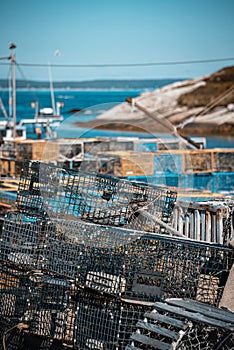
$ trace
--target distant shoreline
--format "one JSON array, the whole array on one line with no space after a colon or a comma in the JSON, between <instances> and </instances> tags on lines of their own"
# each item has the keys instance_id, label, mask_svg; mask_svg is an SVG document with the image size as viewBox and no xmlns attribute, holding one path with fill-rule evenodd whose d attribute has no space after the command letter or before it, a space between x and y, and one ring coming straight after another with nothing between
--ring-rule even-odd
<instances>
[{"instance_id":1,"label":"distant shoreline","mask_svg":"<svg viewBox=\"0 0 234 350\"><path fill-rule=\"evenodd\" d=\"M87 91L93 92L97 91L112 92L130 91L149 92L155 90L152 88L108 88L54 88L54 91L65 92L79 91L83 92L81 91L89 92ZM28 91L49 91L50 93L50 89L48 88L17 88L17 91L27 92ZM1 88L0 86L0 91L8 91L8 88Z\"/></svg>"},{"instance_id":2,"label":"distant shoreline","mask_svg":"<svg viewBox=\"0 0 234 350\"><path fill-rule=\"evenodd\" d=\"M169 79L138 79L134 80L126 79L127 80L121 79L98 80L76 81L54 81L53 86L55 90L59 89L66 90L89 89L93 91L97 89L106 90L111 90L116 89L124 91L125 90L141 90L148 89L153 90L178 81L184 81L184 78L178 79L171 78ZM35 81L31 80L27 81L18 79L16 82L17 89L31 90L34 89L43 89L50 90L50 85L49 81ZM0 79L0 88L1 90L9 88L9 81L6 79Z\"/></svg>"}]
</instances>

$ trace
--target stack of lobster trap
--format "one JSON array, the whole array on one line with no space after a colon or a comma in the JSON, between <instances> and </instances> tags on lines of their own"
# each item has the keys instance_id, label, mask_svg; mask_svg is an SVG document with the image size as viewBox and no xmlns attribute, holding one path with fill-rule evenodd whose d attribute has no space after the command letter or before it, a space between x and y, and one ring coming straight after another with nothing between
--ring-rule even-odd
<instances>
[{"instance_id":1,"label":"stack of lobster trap","mask_svg":"<svg viewBox=\"0 0 234 350\"><path fill-rule=\"evenodd\" d=\"M32 161L25 163L22 169L16 204L17 210L9 212L5 217L1 235L0 246L1 271L0 276L0 327L3 344L11 349L60 349L64 348L85 349L166 349L175 348L181 337L180 327L187 322L179 321L176 312L174 322L171 310L170 318L166 313L160 316L160 326L154 317L152 322L146 322L148 314L157 314L157 303L165 304L167 299L178 298L217 308L223 292L234 258L233 250L228 247L169 236L165 230L165 225L170 224L176 193L165 188L103 175L65 169L51 165ZM230 333L234 324L234 319L233 324L223 325L225 335ZM177 330L172 337L170 331L172 321ZM143 211L147 211L148 216L139 215ZM141 329L147 330L147 324L150 328L142 335ZM183 349L193 349L184 345ZM228 312L229 320L233 314Z\"/></svg>"}]
</instances>

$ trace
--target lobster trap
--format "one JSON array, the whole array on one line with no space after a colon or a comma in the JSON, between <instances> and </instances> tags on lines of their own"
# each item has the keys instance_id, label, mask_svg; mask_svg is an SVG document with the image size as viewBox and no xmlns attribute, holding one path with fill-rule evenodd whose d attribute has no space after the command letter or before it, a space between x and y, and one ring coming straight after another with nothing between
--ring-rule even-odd
<instances>
[{"instance_id":1,"label":"lobster trap","mask_svg":"<svg viewBox=\"0 0 234 350\"><path fill-rule=\"evenodd\" d=\"M0 324L4 325L5 330L11 326L16 326L20 323L27 324L27 333L53 341L57 341L61 343L73 344L73 338L76 306L75 302L71 300L71 295L75 293L75 289L71 282L65 278L60 278L56 276L43 274L39 272L30 271L26 272L21 270L4 265L2 265L1 270L0 295Z\"/></svg>"},{"instance_id":2,"label":"lobster trap","mask_svg":"<svg viewBox=\"0 0 234 350\"><path fill-rule=\"evenodd\" d=\"M0 345L0 349L3 350L22 350L26 349L24 346L24 344L22 332L20 332L16 329L14 329L11 331L9 331L13 328L9 325L0 324L0 338L2 341ZM4 342L5 349L3 348L3 344Z\"/></svg>"},{"instance_id":3,"label":"lobster trap","mask_svg":"<svg viewBox=\"0 0 234 350\"><path fill-rule=\"evenodd\" d=\"M80 219L98 224L118 226L130 225L136 217L135 213L140 209L144 207L148 211L157 216L166 223L170 221L173 208L176 198L176 193L165 188L146 184L147 183L134 182L110 176L61 168L48 164L36 162L26 162L22 170L19 185L16 203L18 210L35 215L55 217L69 219ZM148 227L149 231L156 231L161 227L151 223ZM136 227L140 228L140 222Z\"/></svg>"},{"instance_id":4,"label":"lobster trap","mask_svg":"<svg viewBox=\"0 0 234 350\"><path fill-rule=\"evenodd\" d=\"M178 238L174 238L165 234L149 233L117 227L103 226L76 220L52 219L54 220L34 221L36 216L32 216L32 226L28 225L31 217L27 216L27 224L23 221L25 214L17 212L6 215L1 242L2 253L2 260L6 263L30 272L37 268L44 273L53 274L61 278L73 280L77 287L89 288L100 293L106 293L113 296L148 301L155 301L171 297L188 298L206 302L217 306L221 296L234 259L234 253L232 249L221 245L211 244ZM29 250L26 238L27 234L35 244Z\"/></svg>"},{"instance_id":5,"label":"lobster trap","mask_svg":"<svg viewBox=\"0 0 234 350\"><path fill-rule=\"evenodd\" d=\"M46 271L66 276L73 279L78 287L89 288L97 292L139 300L154 301L172 297L189 298L217 305L222 295L225 284L234 260L234 253L232 249L221 245L210 244L179 238L173 238L164 234L147 234L143 232L114 227L95 225L79 221L55 220L45 224L42 248L39 255L43 260L43 267ZM105 246L105 236L108 242Z\"/></svg>"},{"instance_id":6,"label":"lobster trap","mask_svg":"<svg viewBox=\"0 0 234 350\"><path fill-rule=\"evenodd\" d=\"M30 333L20 331L17 328L10 331L10 329L5 328L5 333L3 333L2 337L4 336L5 337L4 341L5 349L10 350L68 350L69 348L66 344L58 343L56 340L54 341L49 338L46 338L30 334ZM0 350L4 350L4 348L0 346Z\"/></svg>"},{"instance_id":7,"label":"lobster trap","mask_svg":"<svg viewBox=\"0 0 234 350\"><path fill-rule=\"evenodd\" d=\"M25 317L27 318L30 329L30 334L41 336L46 338L55 339L62 342L73 343L74 313L74 307L72 308L71 298L72 288L72 283L65 278L60 278L51 275L32 273L30 276L30 291L28 301L28 308Z\"/></svg>"},{"instance_id":8,"label":"lobster trap","mask_svg":"<svg viewBox=\"0 0 234 350\"><path fill-rule=\"evenodd\" d=\"M125 301L102 294L103 295L87 289L85 290L81 290L77 295L77 306L75 326L74 341L75 347L79 349L106 349L110 350L121 349L125 349L125 347L128 343L131 333L136 329L136 323L150 307L152 307L152 303L144 304L138 303L134 303L131 301Z\"/></svg>"},{"instance_id":9,"label":"lobster trap","mask_svg":"<svg viewBox=\"0 0 234 350\"><path fill-rule=\"evenodd\" d=\"M130 244L113 248L112 250L107 250L94 247L85 251L85 265L80 267L78 279L78 283L103 293L108 293L112 295L119 295L124 298L146 301L150 301L161 300L170 297L185 297L206 302L215 305L219 303L230 270L233 263L234 255L233 250L219 246L210 245L177 239L173 239L167 236L154 234L155 236L146 236L141 238Z\"/></svg>"},{"instance_id":10,"label":"lobster trap","mask_svg":"<svg viewBox=\"0 0 234 350\"><path fill-rule=\"evenodd\" d=\"M57 220L49 220L45 223L42 240L40 246L40 251L38 255L43 262L42 267L43 270L51 272L61 276L66 276L77 281L83 281L87 263L90 259L91 255L95 252L95 248L99 248L99 256L106 254L107 262L111 255L111 254L115 254L117 260L119 255L119 262L121 255L121 251L114 252L113 247L121 247L120 249L141 237L145 233L143 232L135 231L108 226L98 225L77 220L65 220L61 219ZM100 266L102 270L102 261L100 261ZM116 281L120 278L116 276Z\"/></svg>"},{"instance_id":11,"label":"lobster trap","mask_svg":"<svg viewBox=\"0 0 234 350\"><path fill-rule=\"evenodd\" d=\"M234 348L234 313L228 310L216 308L203 303L187 299L169 299L164 302L157 302L150 312L146 312L142 318L136 323L137 329L132 335L126 350L133 350L137 349L142 350L170 349L190 350L200 349L204 350L217 349L225 349L229 350Z\"/></svg>"},{"instance_id":12,"label":"lobster trap","mask_svg":"<svg viewBox=\"0 0 234 350\"><path fill-rule=\"evenodd\" d=\"M5 264L1 263L0 270L0 321L3 323L13 325L17 324L24 317L27 307L27 301L29 293L29 276L23 271L13 267L10 267Z\"/></svg>"},{"instance_id":13,"label":"lobster trap","mask_svg":"<svg viewBox=\"0 0 234 350\"><path fill-rule=\"evenodd\" d=\"M38 256L40 244L41 244L43 232L43 220L36 216L32 216L20 213L21 212L8 212L5 217L2 229L1 237L0 242L0 260L6 263L20 268L21 269L35 269L41 267L40 260Z\"/></svg>"}]
</instances>

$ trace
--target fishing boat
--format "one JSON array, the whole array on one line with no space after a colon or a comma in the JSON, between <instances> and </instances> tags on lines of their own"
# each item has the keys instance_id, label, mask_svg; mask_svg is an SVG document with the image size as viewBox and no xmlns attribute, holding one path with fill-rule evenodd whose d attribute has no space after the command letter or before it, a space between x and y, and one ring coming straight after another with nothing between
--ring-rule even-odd
<instances>
[{"instance_id":1,"label":"fishing boat","mask_svg":"<svg viewBox=\"0 0 234 350\"><path fill-rule=\"evenodd\" d=\"M24 128L28 131L28 135L30 138L47 139L53 139L57 137L57 133L56 130L64 119L60 112L60 108L64 106L64 104L60 102L56 102L56 108L46 107L38 109L38 102L32 102L31 105L32 108L35 108L35 114L34 118L30 119L22 119L19 123L19 128Z\"/></svg>"},{"instance_id":2,"label":"fishing boat","mask_svg":"<svg viewBox=\"0 0 234 350\"><path fill-rule=\"evenodd\" d=\"M17 124L16 111L16 85L15 68L16 64L15 51L16 45L12 43L10 46L11 54L9 57L1 58L2 59L11 59L11 91L9 101L9 109L12 116L8 116L8 115L0 97L0 107L2 111L5 119L0 122L0 137L1 143L6 141L19 140L25 140L29 138L50 139L56 137L56 129L64 119L60 113L60 109L65 105L61 102L55 102L53 86L51 74L49 69L50 85L52 107L46 107L39 109L37 101L31 103L31 107L35 109L35 113L33 118L29 119L23 119Z\"/></svg>"}]
</instances>

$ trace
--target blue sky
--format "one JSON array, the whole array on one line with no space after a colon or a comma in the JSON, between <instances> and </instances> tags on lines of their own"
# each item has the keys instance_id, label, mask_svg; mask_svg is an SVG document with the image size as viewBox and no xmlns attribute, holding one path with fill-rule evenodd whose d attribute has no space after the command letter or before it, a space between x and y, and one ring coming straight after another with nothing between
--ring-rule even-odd
<instances>
[{"instance_id":1,"label":"blue sky","mask_svg":"<svg viewBox=\"0 0 234 350\"><path fill-rule=\"evenodd\" d=\"M0 49L0 58L9 54L8 46L11 41L17 44L16 55L17 63L68 64L139 63L217 59L216 58L234 57L234 0L198 0L194 1L182 0L12 0L1 0L0 8L1 16ZM58 81L67 80L114 79L145 79L193 77L211 73L225 66L233 65L234 61L223 62L145 67L72 68L52 68L53 79ZM48 68L28 67L21 66L26 79L48 80ZM0 78L7 78L8 67L0 64Z\"/></svg>"}]
</instances>

